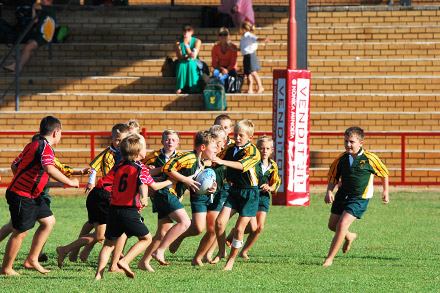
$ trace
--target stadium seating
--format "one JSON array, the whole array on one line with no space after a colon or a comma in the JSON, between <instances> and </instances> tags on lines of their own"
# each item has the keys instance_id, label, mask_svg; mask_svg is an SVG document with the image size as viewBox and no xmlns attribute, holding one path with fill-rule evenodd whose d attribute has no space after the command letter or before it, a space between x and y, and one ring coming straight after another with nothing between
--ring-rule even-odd
<instances>
[{"instance_id":1,"label":"stadium seating","mask_svg":"<svg viewBox=\"0 0 440 293\"><path fill-rule=\"evenodd\" d=\"M182 5L192 3L175 1L176 6L170 7L165 1L149 2L163 5L143 5L147 1L133 0L130 7L97 7L73 6L66 12L58 14L58 23L69 26L70 35L66 43L54 44L54 60L48 60L47 48L40 49L26 66L20 81L20 112L15 112L14 96L11 92L0 105L1 130L38 130L38 122L44 115L52 114L60 118L66 131L109 131L113 124L135 118L149 131L162 131L167 128L189 131L207 129L219 112L204 112L201 95L177 95L173 93L175 78L162 77L160 70L166 56L174 57L173 45L183 23L193 23L196 35L203 41L200 57L210 65L210 50L217 38L215 28L199 28L200 6ZM308 66L312 74L311 95L311 131L342 131L352 125L358 125L369 131L440 131L440 62L436 58L440 52L439 34L440 22L440 6L418 6L430 1L414 0L412 7L386 6L384 1L370 1L384 4L373 6L357 6L361 1L345 1L349 6L321 6L320 0L309 0L308 29ZM257 52L262 66L260 74L266 91L260 95L245 95L246 84L241 94L228 95L228 113L234 121L246 118L254 120L258 131L270 132L272 125L272 70L286 68L287 60L287 31L288 9L284 4L288 2L279 0L280 6L266 6L264 0L254 1L258 36L271 36L272 42L260 46ZM440 159L439 137L412 137L406 139L408 151L406 157L407 181L440 180L440 172L435 169L436 159ZM337 153L342 151L343 137L311 136L311 180L325 180L328 166ZM85 166L90 160L90 139L83 137L65 136L56 151L60 160L75 167ZM400 176L400 137L384 137L367 137L365 148L377 152L391 169L392 176ZM10 179L9 164L30 138L19 136L8 137L0 136L0 167L6 183ZM4 91L13 78L3 72L0 76L0 91ZM109 144L109 138L97 136L96 153ZM183 136L180 147L183 151L192 149L192 138ZM158 137L148 137L148 149L155 149L161 145ZM237 44L241 38L237 31L232 29L232 39ZM215 5L218 1L204 0L199 5ZM0 55L4 56L9 48L0 46ZM339 4L342 0L328 0L328 4ZM242 71L242 57L239 56L239 71Z\"/></svg>"}]
</instances>

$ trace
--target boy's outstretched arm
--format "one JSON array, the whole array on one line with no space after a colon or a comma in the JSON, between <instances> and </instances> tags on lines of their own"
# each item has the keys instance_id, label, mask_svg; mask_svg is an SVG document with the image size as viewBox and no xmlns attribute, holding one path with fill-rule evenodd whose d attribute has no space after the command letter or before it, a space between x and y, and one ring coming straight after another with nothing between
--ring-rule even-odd
<instances>
[{"instance_id":1,"label":"boy's outstretched arm","mask_svg":"<svg viewBox=\"0 0 440 293\"><path fill-rule=\"evenodd\" d=\"M190 188L195 191L195 190L199 190L199 187L200 183L194 180L192 175L190 176L185 176L176 171L172 171L170 172L166 172L164 173L170 177L170 178L183 183L185 184Z\"/></svg>"},{"instance_id":2,"label":"boy's outstretched arm","mask_svg":"<svg viewBox=\"0 0 440 293\"><path fill-rule=\"evenodd\" d=\"M167 179L168 180L160 181L156 181L149 185L152 189L156 191L166 187L173 184L173 182L171 180Z\"/></svg>"},{"instance_id":3,"label":"boy's outstretched arm","mask_svg":"<svg viewBox=\"0 0 440 293\"><path fill-rule=\"evenodd\" d=\"M333 183L329 182L328 184L326 193L324 201L328 204L332 203L334 200L334 198L333 191L336 185Z\"/></svg>"},{"instance_id":4,"label":"boy's outstretched arm","mask_svg":"<svg viewBox=\"0 0 440 293\"><path fill-rule=\"evenodd\" d=\"M65 184L66 185L77 188L79 187L79 183L78 179L74 178L75 179L70 179L63 174L53 165L47 165L43 167L45 172L49 174L49 176L58 181Z\"/></svg>"},{"instance_id":5,"label":"boy's outstretched arm","mask_svg":"<svg viewBox=\"0 0 440 293\"><path fill-rule=\"evenodd\" d=\"M232 169L244 170L243 164L241 162L237 161L233 161L223 160L217 157L214 157L212 160L213 163L215 163L219 165L223 165L227 167L234 168Z\"/></svg>"},{"instance_id":6,"label":"boy's outstretched arm","mask_svg":"<svg viewBox=\"0 0 440 293\"><path fill-rule=\"evenodd\" d=\"M389 181L388 177L384 177L386 178L381 178L383 187L382 199L384 204L390 203L389 202L389 190L388 192L389 186Z\"/></svg>"}]
</instances>

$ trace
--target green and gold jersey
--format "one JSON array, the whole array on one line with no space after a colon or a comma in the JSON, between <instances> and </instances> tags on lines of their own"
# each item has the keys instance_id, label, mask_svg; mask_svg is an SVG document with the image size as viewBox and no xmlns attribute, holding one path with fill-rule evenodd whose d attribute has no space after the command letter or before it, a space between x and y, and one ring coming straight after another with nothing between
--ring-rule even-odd
<instances>
[{"instance_id":1,"label":"green and gold jersey","mask_svg":"<svg viewBox=\"0 0 440 293\"><path fill-rule=\"evenodd\" d=\"M243 170L240 170L232 168L227 167L227 175L228 181L232 183L232 185L238 187L259 186L258 179L255 167L261 159L261 155L256 146L248 142L245 146L241 147L237 147L234 145L230 145L221 152L219 156L220 159L231 161L236 161L240 162L243 166Z\"/></svg>"},{"instance_id":2,"label":"green and gold jersey","mask_svg":"<svg viewBox=\"0 0 440 293\"><path fill-rule=\"evenodd\" d=\"M114 147L109 146L98 155L89 165L96 171L101 171L103 177L108 174L108 172L112 169L115 164L115 152L117 151L112 148Z\"/></svg>"},{"instance_id":3,"label":"green and gold jersey","mask_svg":"<svg viewBox=\"0 0 440 293\"><path fill-rule=\"evenodd\" d=\"M330 167L328 175L328 182L337 185L341 179L341 185L337 193L341 192L346 196L363 198L364 199L373 197L373 181L374 175L383 178L388 177L388 170L384 164L377 155L362 149L352 163L350 163L350 155L345 152L339 155Z\"/></svg>"},{"instance_id":4,"label":"green and gold jersey","mask_svg":"<svg viewBox=\"0 0 440 293\"><path fill-rule=\"evenodd\" d=\"M69 166L61 163L55 156L54 158L54 163L55 167L61 171L65 176L70 177L74 170Z\"/></svg>"},{"instance_id":5,"label":"green and gold jersey","mask_svg":"<svg viewBox=\"0 0 440 293\"><path fill-rule=\"evenodd\" d=\"M272 193L276 193L280 186L281 180L279 176L278 167L275 161L269 158L269 162L270 166L267 170L264 170L264 169L262 161L258 164L256 166L258 177L258 185L260 186L267 183L270 186L275 188L275 191ZM268 192L264 192L260 190L260 194L264 193L266 195L270 195Z\"/></svg>"},{"instance_id":6,"label":"green and gold jersey","mask_svg":"<svg viewBox=\"0 0 440 293\"><path fill-rule=\"evenodd\" d=\"M173 155L169 158L164 154L163 149L162 149L151 152L142 160L142 163L147 166L152 165L156 168L160 168L164 166L168 161L183 154L182 152L178 151L174 151ZM166 175L162 173L163 180L164 179L166 179Z\"/></svg>"},{"instance_id":7,"label":"green and gold jersey","mask_svg":"<svg viewBox=\"0 0 440 293\"><path fill-rule=\"evenodd\" d=\"M177 157L175 157L166 163L162 168L162 172L166 173L169 172L176 171L184 176L188 176L193 175L197 172L204 169L204 163L199 161L197 152L195 150L193 151L184 153ZM180 198L186 190L187 186L182 182L177 182L170 191L170 192L174 194Z\"/></svg>"}]
</instances>

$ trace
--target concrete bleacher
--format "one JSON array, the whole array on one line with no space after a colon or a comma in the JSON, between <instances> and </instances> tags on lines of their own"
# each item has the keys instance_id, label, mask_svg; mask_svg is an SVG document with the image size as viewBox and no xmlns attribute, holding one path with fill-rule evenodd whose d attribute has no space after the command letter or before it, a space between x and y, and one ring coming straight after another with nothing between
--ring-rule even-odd
<instances>
[{"instance_id":1,"label":"concrete bleacher","mask_svg":"<svg viewBox=\"0 0 440 293\"><path fill-rule=\"evenodd\" d=\"M65 44L54 44L54 60L47 60L47 49L39 50L25 68L20 84L20 112L16 112L12 93L0 105L2 130L37 130L40 118L51 113L63 120L63 130L109 131L113 124L135 118L149 131L161 131L167 128L190 131L208 128L219 113L203 111L202 95L174 95L174 78L162 76L160 70L166 56L174 57L173 44L183 23L193 23L196 36L202 39L201 59L210 65L210 50L217 39L215 28L199 28L200 6L142 6L117 8L72 6L70 10L58 16L59 24L67 24L72 32ZM440 131L440 76L438 69L440 14L439 6L389 7L385 5L362 7L324 7L311 4L308 17L308 66L312 73L311 94L311 131L342 131L352 125L358 125L370 131ZM228 113L234 121L246 118L254 120L258 131L268 132L272 131L272 70L287 66L287 28L288 10L286 6L267 6L256 6L257 36L271 36L272 42L259 47L258 54L262 67L260 74L266 91L260 95L248 95L246 84L241 94L228 95ZM434 181L440 178L435 161L440 158L439 138L423 137L407 138L407 180L418 181L427 177ZM337 153L342 151L342 138L311 136L311 180L324 180L330 163ZM75 166L83 166L90 161L90 147L88 138L68 136L57 148L57 156L62 162ZM366 148L378 153L392 170L392 176L400 176L400 137L367 137ZM11 161L27 142L29 138L16 136L12 138L0 137L0 168L8 169ZM0 73L0 91L12 81L12 76ZM182 138L181 149L191 150L192 138ZM160 146L158 138L148 138L148 149L154 149ZM110 143L106 137L97 139L97 151ZM232 30L232 41L238 44L240 36L236 30ZM1 46L0 54L5 55L8 48ZM239 70L242 70L242 59L239 55Z\"/></svg>"}]
</instances>

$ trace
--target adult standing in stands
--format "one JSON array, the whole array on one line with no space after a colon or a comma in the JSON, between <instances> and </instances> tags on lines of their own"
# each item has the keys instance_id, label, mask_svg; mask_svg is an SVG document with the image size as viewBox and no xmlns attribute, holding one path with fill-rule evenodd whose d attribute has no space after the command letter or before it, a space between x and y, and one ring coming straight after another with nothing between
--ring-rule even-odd
<instances>
[{"instance_id":1,"label":"adult standing in stands","mask_svg":"<svg viewBox=\"0 0 440 293\"><path fill-rule=\"evenodd\" d=\"M175 45L175 49L178 60L176 67L176 94L181 94L183 89L188 88L190 92L198 92L199 90L197 85L200 77L199 69L197 65L196 59L198 59L198 54L200 51L201 44L201 40L194 37L193 36L194 31L190 24L185 24L182 28L182 36L176 41Z\"/></svg>"},{"instance_id":2,"label":"adult standing in stands","mask_svg":"<svg viewBox=\"0 0 440 293\"><path fill-rule=\"evenodd\" d=\"M253 7L252 0L221 0L221 6L218 7L218 11L222 13L229 14L232 18L235 26L238 27L242 21L248 21L254 25L255 24L255 20Z\"/></svg>"},{"instance_id":3,"label":"adult standing in stands","mask_svg":"<svg viewBox=\"0 0 440 293\"><path fill-rule=\"evenodd\" d=\"M55 10L52 5L53 0L41 0L41 3L33 3L32 19L36 16L36 11L39 10L41 11L39 17L36 22L36 24L30 31L30 38L22 52L18 66L19 73L30 58L31 52L39 47L39 46L47 44L51 41L55 31ZM16 66L15 62L8 66L4 66L3 69L11 73L15 73Z\"/></svg>"}]
</instances>

